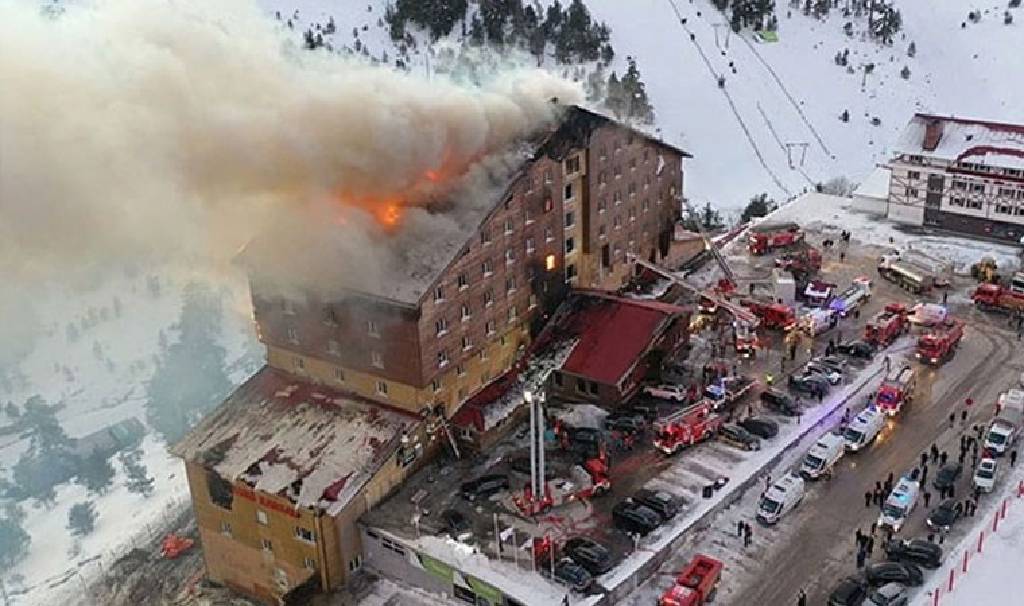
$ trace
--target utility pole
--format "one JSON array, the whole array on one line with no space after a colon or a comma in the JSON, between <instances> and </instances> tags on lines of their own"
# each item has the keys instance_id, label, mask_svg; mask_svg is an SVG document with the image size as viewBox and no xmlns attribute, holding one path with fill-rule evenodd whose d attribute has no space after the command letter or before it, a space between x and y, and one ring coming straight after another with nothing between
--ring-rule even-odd
<instances>
[{"instance_id":1,"label":"utility pole","mask_svg":"<svg viewBox=\"0 0 1024 606\"><path fill-rule=\"evenodd\" d=\"M716 47L720 49L723 48L719 38L719 28L723 27L725 28L724 41L724 49L729 49L729 39L731 32L731 26L727 23L712 23L711 25L714 29Z\"/></svg>"},{"instance_id":2,"label":"utility pole","mask_svg":"<svg viewBox=\"0 0 1024 606\"><path fill-rule=\"evenodd\" d=\"M800 148L799 167L803 167L809 143L803 142L793 142L789 143L784 143L787 153L787 157L790 169L794 171L797 167L794 162L794 157L793 152L794 148Z\"/></svg>"}]
</instances>

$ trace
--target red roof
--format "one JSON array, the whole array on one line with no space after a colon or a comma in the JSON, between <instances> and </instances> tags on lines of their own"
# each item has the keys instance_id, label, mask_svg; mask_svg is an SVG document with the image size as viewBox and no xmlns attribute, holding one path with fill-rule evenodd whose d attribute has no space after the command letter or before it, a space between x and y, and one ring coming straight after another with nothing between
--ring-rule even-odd
<instances>
[{"instance_id":1,"label":"red roof","mask_svg":"<svg viewBox=\"0 0 1024 606\"><path fill-rule=\"evenodd\" d=\"M577 330L579 341L562 367L564 371L605 384L618 384L656 337L663 322L679 311L678 307L658 303L607 299L598 301L575 314L572 323Z\"/></svg>"}]
</instances>

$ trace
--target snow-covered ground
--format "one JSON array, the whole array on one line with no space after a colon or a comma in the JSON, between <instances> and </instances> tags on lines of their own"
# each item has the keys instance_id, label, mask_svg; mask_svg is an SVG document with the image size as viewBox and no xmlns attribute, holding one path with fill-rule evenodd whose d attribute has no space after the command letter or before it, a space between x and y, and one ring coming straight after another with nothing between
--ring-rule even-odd
<instances>
[{"instance_id":1,"label":"snow-covered ground","mask_svg":"<svg viewBox=\"0 0 1024 606\"><path fill-rule=\"evenodd\" d=\"M595 19L609 23L616 58L612 67L622 73L627 55L636 58L656 115L659 135L694 154L688 165L686 195L696 201L710 200L722 209L741 209L752 195L763 191L783 200L814 184L842 174L857 182L866 177L877 163L885 161L896 138L914 112L923 111L1008 121L1024 121L1024 80L1009 75L1024 73L1024 57L1015 50L1024 38L1024 12L1016 11L1018 23L1003 25L1004 1L978 5L920 0L899 1L904 29L890 47L865 39L866 18L843 18L837 8L821 21L778 2L779 43L760 43L748 32L726 35L725 16L706 0L585 0ZM278 9L286 19L297 7L296 35L317 21L324 23L333 14L338 29L332 40L336 48L354 45L353 26L372 57L397 56L382 21L384 1L336 3L319 0L259 0L271 13ZM432 61L423 46L411 57L411 68L428 74ZM835 54L848 48L851 73L834 63ZM971 9L982 11L982 21L961 27ZM844 35L843 24L852 20L854 36ZM837 119L844 109L851 113L848 124ZM912 59L905 51L913 40L917 52ZM717 87L718 74L726 76L725 89ZM871 74L864 76L863 64L875 64ZM911 71L909 80L899 76L904 65ZM804 158L800 147L786 148L788 144L807 144Z\"/></svg>"},{"instance_id":2,"label":"snow-covered ground","mask_svg":"<svg viewBox=\"0 0 1024 606\"><path fill-rule=\"evenodd\" d=\"M166 269L152 272L160 278L160 296L154 296L147 287L148 273L112 275L87 292L57 286L38 301L37 312L43 331L32 350L17 366L27 381L0 395L0 402L12 401L20 406L31 395L40 395L49 403L63 406L56 415L67 434L74 439L132 417L146 423L145 384L151 376L162 330L171 342L182 306L181 290L190 280L204 277ZM149 498L126 491L124 470L115 456L111 461L116 473L107 493L89 496L83 486L71 483L57 487L55 504L50 508L33 500L22 503L26 516L24 527L32 539L28 556L11 570L2 572L8 589L24 593L21 604L52 604L101 572L109 560L158 531L159 523L188 503L188 490L182 463L167 452L165 443L151 434L142 442L142 463L154 481L154 492ZM231 380L239 383L261 363L262 354L255 341L245 284L238 276L235 283L224 279L222 339ZM67 528L68 510L80 501L93 501L97 514L95 530L80 541L80 548L71 556L73 541ZM28 444L15 435L0 439L0 465L9 470ZM80 336L72 343L67 337L67 324L75 323ZM82 329L81 321L91 310L97 320L91 327ZM13 420L2 415L0 425L10 424Z\"/></svg>"}]
</instances>

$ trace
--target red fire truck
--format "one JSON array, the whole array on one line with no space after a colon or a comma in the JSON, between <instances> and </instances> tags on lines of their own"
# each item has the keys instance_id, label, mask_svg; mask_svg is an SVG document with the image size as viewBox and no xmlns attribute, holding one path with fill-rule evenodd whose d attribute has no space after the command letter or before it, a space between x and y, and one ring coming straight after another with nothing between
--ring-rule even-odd
<instances>
[{"instance_id":1,"label":"red fire truck","mask_svg":"<svg viewBox=\"0 0 1024 606\"><path fill-rule=\"evenodd\" d=\"M953 357L963 336L964 325L962 321L950 317L944 322L933 327L930 331L919 338L916 350L916 358L926 364L940 364Z\"/></svg>"},{"instance_id":2,"label":"red fire truck","mask_svg":"<svg viewBox=\"0 0 1024 606\"><path fill-rule=\"evenodd\" d=\"M1024 312L1024 292L1018 292L997 284L989 284L985 283L978 286L972 296L977 308L986 311L995 311L1007 313L1019 313Z\"/></svg>"},{"instance_id":3,"label":"red fire truck","mask_svg":"<svg viewBox=\"0 0 1024 606\"><path fill-rule=\"evenodd\" d=\"M880 312L866 324L863 337L865 341L879 347L885 347L889 345L908 330L907 309L902 303L890 303Z\"/></svg>"},{"instance_id":4,"label":"red fire truck","mask_svg":"<svg viewBox=\"0 0 1024 606\"><path fill-rule=\"evenodd\" d=\"M795 312L790 306L783 304L748 299L741 302L741 304L755 314L761 321L761 325L769 329L778 329L786 331L793 329L797 323Z\"/></svg>"},{"instance_id":5,"label":"red fire truck","mask_svg":"<svg viewBox=\"0 0 1024 606\"><path fill-rule=\"evenodd\" d=\"M775 259L775 266L795 273L814 273L821 270L822 263L822 257L820 252L815 248L806 244L795 252L787 253Z\"/></svg>"},{"instance_id":6,"label":"red fire truck","mask_svg":"<svg viewBox=\"0 0 1024 606\"><path fill-rule=\"evenodd\" d=\"M655 448L666 454L674 454L684 447L702 441L710 439L716 434L723 422L722 417L713 413L713 403L708 400L702 400L696 404L680 410L658 420L654 424L654 435L653 444Z\"/></svg>"},{"instance_id":7,"label":"red fire truck","mask_svg":"<svg viewBox=\"0 0 1024 606\"><path fill-rule=\"evenodd\" d=\"M799 225L791 222L783 223L764 223L752 226L749 230L749 236L748 247L751 254L756 255L763 255L780 248L786 248L803 241L804 235Z\"/></svg>"},{"instance_id":8,"label":"red fire truck","mask_svg":"<svg viewBox=\"0 0 1024 606\"><path fill-rule=\"evenodd\" d=\"M913 393L916 386L917 373L910 365L903 365L892 372L884 379L876 395L876 405L878 409L887 415L892 416L899 414L903 405L913 399Z\"/></svg>"},{"instance_id":9,"label":"red fire truck","mask_svg":"<svg viewBox=\"0 0 1024 606\"><path fill-rule=\"evenodd\" d=\"M705 555L697 554L691 561L676 577L675 584L662 595L657 606L701 606L713 602L724 565L720 560Z\"/></svg>"}]
</instances>

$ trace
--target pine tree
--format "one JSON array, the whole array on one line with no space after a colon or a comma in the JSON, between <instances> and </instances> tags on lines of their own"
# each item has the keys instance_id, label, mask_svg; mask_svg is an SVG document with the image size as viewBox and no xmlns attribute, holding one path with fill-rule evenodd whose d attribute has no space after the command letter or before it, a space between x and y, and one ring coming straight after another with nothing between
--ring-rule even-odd
<instances>
[{"instance_id":1,"label":"pine tree","mask_svg":"<svg viewBox=\"0 0 1024 606\"><path fill-rule=\"evenodd\" d=\"M13 468L13 480L21 496L37 498L46 503L52 503L55 497L54 487L73 477L77 469L78 461L72 450L72 441L65 433L56 416L56 407L47 405L41 397L33 396L25 402L21 419L22 438L28 440L29 446L22 454Z\"/></svg>"},{"instance_id":2,"label":"pine tree","mask_svg":"<svg viewBox=\"0 0 1024 606\"><path fill-rule=\"evenodd\" d=\"M95 527L95 521L97 516L94 503L90 501L85 501L76 504L71 507L68 514L68 521L67 526L73 536L83 537L91 533Z\"/></svg>"},{"instance_id":3,"label":"pine tree","mask_svg":"<svg viewBox=\"0 0 1024 606\"><path fill-rule=\"evenodd\" d=\"M78 468L76 480L79 484L85 486L91 494L104 494L111 484L115 471L107 456L97 449L89 455L81 459Z\"/></svg>"},{"instance_id":4,"label":"pine tree","mask_svg":"<svg viewBox=\"0 0 1024 606\"><path fill-rule=\"evenodd\" d=\"M153 491L154 479L148 476L147 468L141 463L141 451L138 447L119 453L119 459L126 474L127 478L125 484L129 492L141 494L145 497L149 497Z\"/></svg>"},{"instance_id":5,"label":"pine tree","mask_svg":"<svg viewBox=\"0 0 1024 606\"><path fill-rule=\"evenodd\" d=\"M753 218L763 217L773 210L775 205L774 201L769 199L767 193L762 193L752 197L742 213L740 219L741 224L748 222Z\"/></svg>"},{"instance_id":6,"label":"pine tree","mask_svg":"<svg viewBox=\"0 0 1024 606\"><path fill-rule=\"evenodd\" d=\"M469 38L472 45L481 46L485 43L486 37L482 22L479 15L474 15L471 22Z\"/></svg>"},{"instance_id":7,"label":"pine tree","mask_svg":"<svg viewBox=\"0 0 1024 606\"><path fill-rule=\"evenodd\" d=\"M0 570L11 570L15 564L27 555L31 541L31 537L24 529L22 525L26 516L21 508L13 504L7 504L0 515Z\"/></svg>"}]
</instances>

